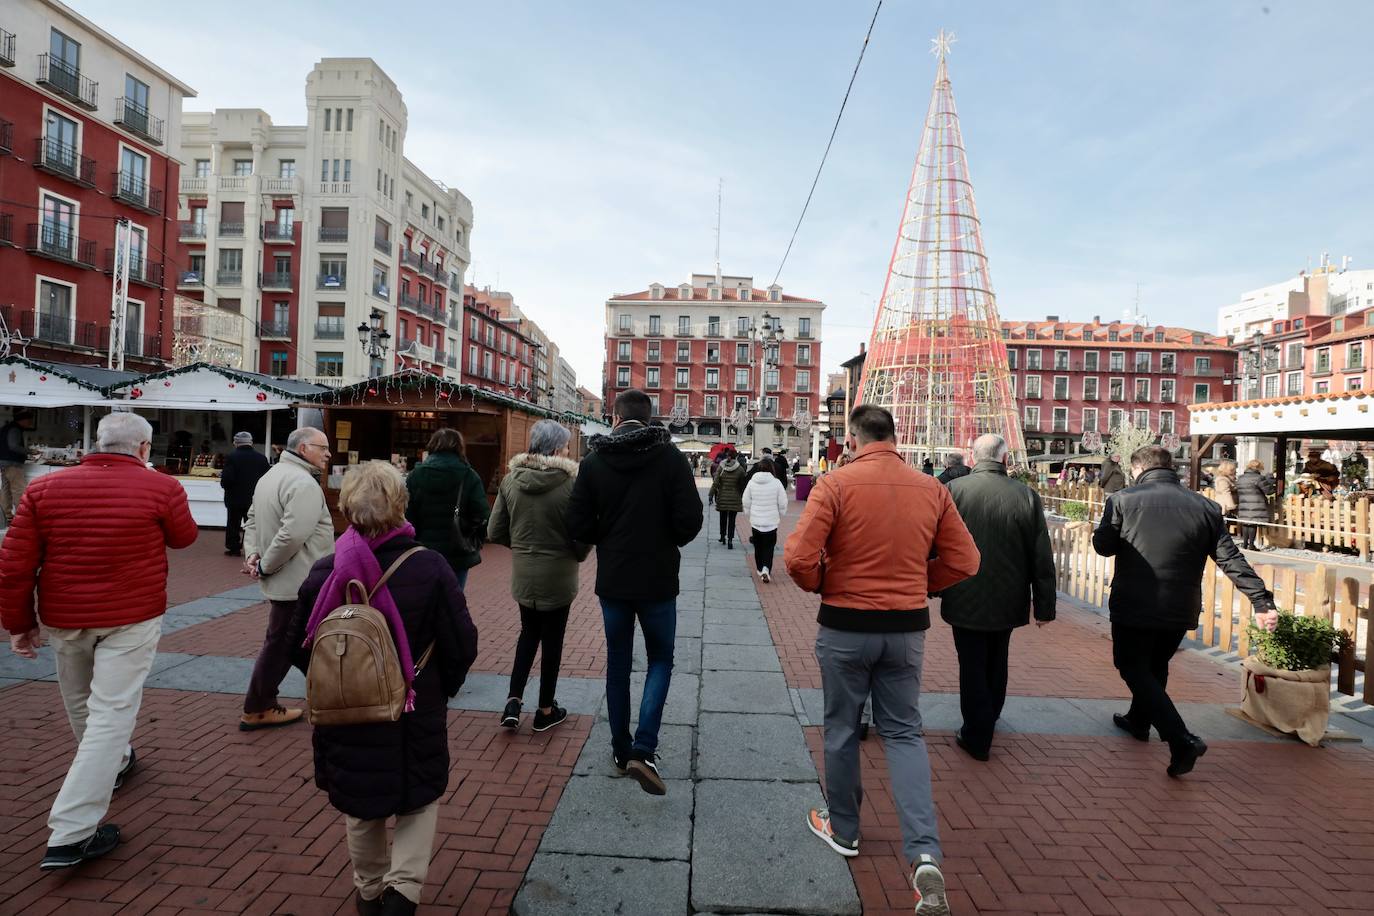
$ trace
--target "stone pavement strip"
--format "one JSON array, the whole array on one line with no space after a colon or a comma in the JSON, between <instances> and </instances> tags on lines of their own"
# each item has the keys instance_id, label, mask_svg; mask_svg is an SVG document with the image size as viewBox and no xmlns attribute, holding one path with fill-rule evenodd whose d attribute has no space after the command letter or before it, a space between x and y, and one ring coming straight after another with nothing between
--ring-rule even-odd
<instances>
[{"instance_id":1,"label":"stone pavement strip","mask_svg":"<svg viewBox=\"0 0 1374 916\"><path fill-rule=\"evenodd\" d=\"M683 914L694 912L853 914L861 913L857 890L845 862L810 837L804 822L806 809L822 802L818 776L743 554L715 543L709 523L683 555L675 667L661 735L660 766L669 790L666 797L652 797L613 771L604 704L513 905L521 916L570 913ZM635 703L643 687L643 652L638 645L632 687Z\"/></svg>"}]
</instances>

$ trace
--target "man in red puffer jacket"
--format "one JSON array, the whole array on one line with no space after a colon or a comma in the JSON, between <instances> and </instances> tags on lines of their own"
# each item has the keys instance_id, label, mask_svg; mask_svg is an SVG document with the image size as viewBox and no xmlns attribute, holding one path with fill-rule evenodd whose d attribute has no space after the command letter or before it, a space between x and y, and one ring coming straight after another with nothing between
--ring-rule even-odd
<instances>
[{"instance_id":1,"label":"man in red puffer jacket","mask_svg":"<svg viewBox=\"0 0 1374 916\"><path fill-rule=\"evenodd\" d=\"M44 476L27 488L0 552L0 622L9 633L12 652L33 660L42 644L41 624L54 643L59 687L79 747L47 821L52 834L40 869L68 868L110 852L119 842L119 827L101 823L113 793L134 769L135 756L130 744L145 680L154 659L166 605L167 549L192 545L198 532L180 483L147 468L153 430L147 420L133 413L112 413L98 424L98 452L84 457L80 467Z\"/></svg>"}]
</instances>

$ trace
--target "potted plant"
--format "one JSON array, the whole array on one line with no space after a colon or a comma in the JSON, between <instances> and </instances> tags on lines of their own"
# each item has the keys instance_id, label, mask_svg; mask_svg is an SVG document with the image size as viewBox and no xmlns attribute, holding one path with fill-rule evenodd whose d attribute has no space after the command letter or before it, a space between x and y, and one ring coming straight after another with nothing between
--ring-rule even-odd
<instances>
[{"instance_id":1,"label":"potted plant","mask_svg":"<svg viewBox=\"0 0 1374 916\"><path fill-rule=\"evenodd\" d=\"M1326 731L1330 706L1330 667L1333 656L1345 645L1349 635L1321 618L1280 613L1276 628L1271 632L1251 624L1248 632L1253 654L1243 660L1245 681L1242 711L1253 720L1283 733L1296 735L1311 746L1318 746Z\"/></svg>"}]
</instances>

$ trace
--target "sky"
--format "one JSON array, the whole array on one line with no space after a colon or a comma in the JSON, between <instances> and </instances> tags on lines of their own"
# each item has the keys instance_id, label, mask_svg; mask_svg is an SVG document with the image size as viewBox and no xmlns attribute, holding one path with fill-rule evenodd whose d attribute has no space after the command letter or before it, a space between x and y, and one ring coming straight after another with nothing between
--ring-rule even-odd
<instances>
[{"instance_id":1,"label":"sky","mask_svg":"<svg viewBox=\"0 0 1374 916\"><path fill-rule=\"evenodd\" d=\"M1215 331L1216 311L1248 290L1286 279L1327 253L1373 268L1374 80L1362 39L1374 29L1374 4L1357 0L1076 0L885 0L813 203L779 281L787 292L825 301L823 364L832 371L868 339L935 76L929 41L942 27L957 34L949 64L1000 315L1012 319L1112 320L1139 306L1150 321ZM714 269L717 181L724 180L720 239L722 271L772 283L814 174L874 8L868 0L816 2L623 0L381 3L349 0L246 0L187 18L184 0L67 0L71 5L199 91L184 108L259 107L280 124L304 124L304 77L321 56L371 56L396 80L409 109L406 155L432 177L463 191L475 205L469 281L508 290L561 347L588 388L600 390L605 299Z\"/></svg>"}]
</instances>

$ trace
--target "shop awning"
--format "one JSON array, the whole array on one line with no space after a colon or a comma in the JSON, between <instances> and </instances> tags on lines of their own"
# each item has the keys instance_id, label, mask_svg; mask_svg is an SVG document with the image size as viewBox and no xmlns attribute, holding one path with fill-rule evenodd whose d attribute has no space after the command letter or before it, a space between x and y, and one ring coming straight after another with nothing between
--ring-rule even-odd
<instances>
[{"instance_id":1,"label":"shop awning","mask_svg":"<svg viewBox=\"0 0 1374 916\"><path fill-rule=\"evenodd\" d=\"M259 412L291 407L303 399L329 390L322 387L293 380L276 379L269 376L200 363L138 377L111 387L110 393L123 406L140 409L215 410L237 412Z\"/></svg>"},{"instance_id":2,"label":"shop awning","mask_svg":"<svg viewBox=\"0 0 1374 916\"><path fill-rule=\"evenodd\" d=\"M52 408L76 406L116 406L124 404L122 400L110 398L104 387L113 382L134 378L134 374L99 368L38 361L15 355L0 359L0 405L35 408Z\"/></svg>"},{"instance_id":3,"label":"shop awning","mask_svg":"<svg viewBox=\"0 0 1374 916\"><path fill-rule=\"evenodd\" d=\"M1285 436L1308 439L1374 440L1374 392L1351 391L1320 395L1303 395L1232 402L1190 405L1190 433L1194 436Z\"/></svg>"}]
</instances>

